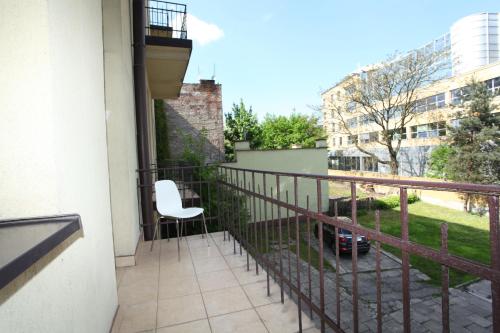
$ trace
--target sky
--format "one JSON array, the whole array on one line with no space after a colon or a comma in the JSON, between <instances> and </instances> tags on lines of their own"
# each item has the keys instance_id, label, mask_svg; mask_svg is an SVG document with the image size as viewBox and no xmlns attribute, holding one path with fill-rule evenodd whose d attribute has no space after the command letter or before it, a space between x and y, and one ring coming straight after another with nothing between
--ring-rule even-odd
<instances>
[{"instance_id":1,"label":"sky","mask_svg":"<svg viewBox=\"0 0 500 333\"><path fill-rule=\"evenodd\" d=\"M246 106L251 106L261 121L267 114L288 115L295 111L304 114L315 114L314 107L321 104L320 92L331 87L345 76L359 67L382 60L396 51L407 51L420 46L448 32L451 25L460 18L478 12L500 12L500 1L460 0L415 0L411 1L395 0L335 1L233 0L194 0L185 1L189 15L187 24L188 38L193 39L193 48L185 80L189 83L211 78L215 73L215 80L222 85L223 112L230 112L233 103L238 103L242 98Z\"/></svg>"}]
</instances>

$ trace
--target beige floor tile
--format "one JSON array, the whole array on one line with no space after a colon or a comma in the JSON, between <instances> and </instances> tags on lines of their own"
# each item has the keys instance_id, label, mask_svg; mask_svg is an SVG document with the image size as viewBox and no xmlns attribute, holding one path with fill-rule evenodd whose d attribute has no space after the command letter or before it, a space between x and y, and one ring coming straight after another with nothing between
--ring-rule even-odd
<instances>
[{"instance_id":1,"label":"beige floor tile","mask_svg":"<svg viewBox=\"0 0 500 333\"><path fill-rule=\"evenodd\" d=\"M156 300L143 303L132 305L124 306L120 306L119 311L123 311L123 318L120 326L119 333L127 333L138 332L152 329L154 330L156 323L156 315L157 305Z\"/></svg>"},{"instance_id":2,"label":"beige floor tile","mask_svg":"<svg viewBox=\"0 0 500 333\"><path fill-rule=\"evenodd\" d=\"M196 238L192 238L188 240L188 244L189 248L193 249L196 248L204 248L208 247L206 238L201 238L200 236L196 236ZM209 240L208 242L210 245L210 247L215 246L216 246L216 244L209 236Z\"/></svg>"},{"instance_id":3,"label":"beige floor tile","mask_svg":"<svg viewBox=\"0 0 500 333\"><path fill-rule=\"evenodd\" d=\"M161 327L173 325L206 318L206 314L201 295L189 295L180 297L161 300L158 303L157 327Z\"/></svg>"},{"instance_id":4,"label":"beige floor tile","mask_svg":"<svg viewBox=\"0 0 500 333\"><path fill-rule=\"evenodd\" d=\"M198 281L202 292L220 289L236 286L238 285L238 282L230 270L222 270L224 271L219 271L200 274L198 276Z\"/></svg>"},{"instance_id":5,"label":"beige floor tile","mask_svg":"<svg viewBox=\"0 0 500 333\"><path fill-rule=\"evenodd\" d=\"M219 250L224 256L233 254L234 256L234 245L232 240L230 243L226 241L222 244L219 243L218 246ZM236 253L239 253L239 245L237 242L236 247Z\"/></svg>"},{"instance_id":6,"label":"beige floor tile","mask_svg":"<svg viewBox=\"0 0 500 333\"><path fill-rule=\"evenodd\" d=\"M142 303L155 299L156 301L158 293L158 280L144 279L130 284L124 285L122 284L118 289L118 299L120 305L130 305Z\"/></svg>"},{"instance_id":7,"label":"beige floor tile","mask_svg":"<svg viewBox=\"0 0 500 333\"><path fill-rule=\"evenodd\" d=\"M241 287L237 286L203 293L203 297L206 309L209 317L219 315L251 308L251 305Z\"/></svg>"},{"instance_id":8,"label":"beige floor tile","mask_svg":"<svg viewBox=\"0 0 500 333\"><path fill-rule=\"evenodd\" d=\"M255 311L254 309L244 310L245 311L236 312L220 316L209 318L212 327L213 333L266 333L267 331L265 327Z\"/></svg>"},{"instance_id":9,"label":"beige floor tile","mask_svg":"<svg viewBox=\"0 0 500 333\"><path fill-rule=\"evenodd\" d=\"M194 261L194 266L197 274L223 270L227 270L230 268L229 267L223 257L215 257L213 258L205 259L198 261Z\"/></svg>"},{"instance_id":10,"label":"beige floor tile","mask_svg":"<svg viewBox=\"0 0 500 333\"><path fill-rule=\"evenodd\" d=\"M280 303L275 303L255 308L270 333L282 333L297 332L299 328L298 325L298 310L296 305L292 300L287 300L284 305ZM302 317L302 326L303 330L313 327L313 323L303 312Z\"/></svg>"},{"instance_id":11,"label":"beige floor tile","mask_svg":"<svg viewBox=\"0 0 500 333\"><path fill-rule=\"evenodd\" d=\"M126 271L126 267L118 267L116 268L115 269L117 286L119 286L124 275Z\"/></svg>"},{"instance_id":12,"label":"beige floor tile","mask_svg":"<svg viewBox=\"0 0 500 333\"><path fill-rule=\"evenodd\" d=\"M246 266L247 264L247 260L246 253L244 250L242 255L239 254L239 251L236 255L232 254L224 256L224 258L229 266L229 267L233 268ZM255 265L255 262L251 256L250 255L249 260L250 266Z\"/></svg>"},{"instance_id":13,"label":"beige floor tile","mask_svg":"<svg viewBox=\"0 0 500 333\"><path fill-rule=\"evenodd\" d=\"M195 275L189 275L185 276L167 276L159 281L159 288L158 299L163 299L176 297L195 294L200 294L200 291L197 280Z\"/></svg>"},{"instance_id":14,"label":"beige floor tile","mask_svg":"<svg viewBox=\"0 0 500 333\"><path fill-rule=\"evenodd\" d=\"M160 265L160 279L164 279L170 277L177 277L193 275L195 274L194 268L192 263L189 257L184 258L180 261L166 262Z\"/></svg>"},{"instance_id":15,"label":"beige floor tile","mask_svg":"<svg viewBox=\"0 0 500 333\"><path fill-rule=\"evenodd\" d=\"M126 286L137 282L143 280L149 280L153 281L158 279L159 269L158 267L148 267L134 266L125 268L123 275L120 280L120 286Z\"/></svg>"},{"instance_id":16,"label":"beige floor tile","mask_svg":"<svg viewBox=\"0 0 500 333\"><path fill-rule=\"evenodd\" d=\"M238 280L240 284L244 285L245 284L253 283L266 280L266 273L260 266L259 269L259 273L257 276L255 269L255 264L252 266L250 266L250 271L247 271L247 267L246 266L242 267L237 267L232 269Z\"/></svg>"},{"instance_id":17,"label":"beige floor tile","mask_svg":"<svg viewBox=\"0 0 500 333\"><path fill-rule=\"evenodd\" d=\"M191 256L193 261L198 261L202 260L216 257L220 257L221 255L217 247L213 246L209 247L202 247L198 248L190 249Z\"/></svg>"},{"instance_id":18,"label":"beige floor tile","mask_svg":"<svg viewBox=\"0 0 500 333\"><path fill-rule=\"evenodd\" d=\"M156 333L211 333L210 325L207 319L204 319L183 324L172 326L160 328L157 329Z\"/></svg>"},{"instance_id":19,"label":"beige floor tile","mask_svg":"<svg viewBox=\"0 0 500 333\"><path fill-rule=\"evenodd\" d=\"M267 281L261 281L254 283L244 285L243 288L253 306L257 307L268 304L280 302L281 298L280 288L278 284L276 283L270 277L270 296L267 296ZM286 293L284 295L284 299L288 299Z\"/></svg>"}]
</instances>

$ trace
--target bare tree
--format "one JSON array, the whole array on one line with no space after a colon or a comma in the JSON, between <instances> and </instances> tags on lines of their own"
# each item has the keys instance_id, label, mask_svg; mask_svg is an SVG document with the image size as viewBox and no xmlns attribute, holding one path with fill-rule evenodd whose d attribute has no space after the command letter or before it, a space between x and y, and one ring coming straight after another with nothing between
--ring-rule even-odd
<instances>
[{"instance_id":1,"label":"bare tree","mask_svg":"<svg viewBox=\"0 0 500 333\"><path fill-rule=\"evenodd\" d=\"M338 100L327 107L331 112L332 117L338 121L340 132L351 136L355 135L348 121L355 116L360 116L365 120L373 124L380 133L374 141L387 148L389 159L384 159L369 150L356 139L354 143L358 150L370 156L380 163L389 165L392 174L398 174L399 168L398 156L401 146L402 134L405 128L414 118L417 114L416 103L419 98L418 93L422 88L431 86L435 82L443 78L448 62L444 61L448 55L443 51L426 52L422 50L403 55L396 54L364 71L357 74L352 74L343 79L339 85L341 88Z\"/></svg>"}]
</instances>

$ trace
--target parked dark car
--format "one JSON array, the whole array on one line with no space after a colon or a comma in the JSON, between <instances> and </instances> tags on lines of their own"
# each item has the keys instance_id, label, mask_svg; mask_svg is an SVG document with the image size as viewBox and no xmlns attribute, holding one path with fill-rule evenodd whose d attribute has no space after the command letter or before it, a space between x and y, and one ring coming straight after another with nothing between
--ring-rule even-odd
<instances>
[{"instance_id":1,"label":"parked dark car","mask_svg":"<svg viewBox=\"0 0 500 333\"><path fill-rule=\"evenodd\" d=\"M351 231L345 229L339 228L339 254L348 253L352 253L352 235ZM335 243L335 227L331 225L323 223L323 239L325 244L331 248L335 252L336 248ZM357 235L357 243L358 253L368 253L370 249L370 243L367 237ZM314 229L314 233L317 239L318 237L318 224L316 224Z\"/></svg>"}]
</instances>

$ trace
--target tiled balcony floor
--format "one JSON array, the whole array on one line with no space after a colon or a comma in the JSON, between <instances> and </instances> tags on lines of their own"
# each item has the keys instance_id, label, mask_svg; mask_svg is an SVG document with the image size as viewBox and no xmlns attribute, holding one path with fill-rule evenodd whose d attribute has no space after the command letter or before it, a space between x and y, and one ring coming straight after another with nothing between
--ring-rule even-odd
<instances>
[{"instance_id":1,"label":"tiled balcony floor","mask_svg":"<svg viewBox=\"0 0 500 333\"><path fill-rule=\"evenodd\" d=\"M183 332L247 332L251 333L266 332L298 332L298 316L296 304L285 296L285 303L281 305L279 287L271 278L271 296L267 297L266 286L266 273L260 268L259 275L255 275L255 262L251 260L251 270L246 270L246 254L243 249L243 255L233 253L233 242L224 241L222 232L209 234L210 248L207 243L200 235L185 237L181 242L181 261L177 260L177 244L176 239L156 241L153 251L149 252L150 242L141 242L137 250L137 266L117 269L118 294L120 307L113 328L113 332L155 332L160 333ZM312 321L303 313L303 332L317 332Z\"/></svg>"}]
</instances>

